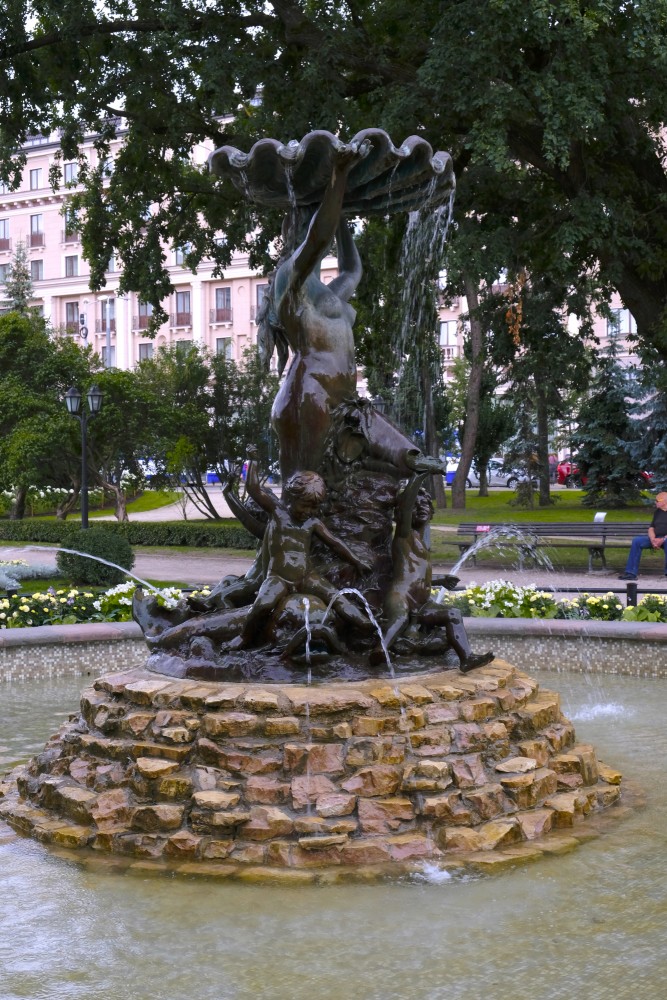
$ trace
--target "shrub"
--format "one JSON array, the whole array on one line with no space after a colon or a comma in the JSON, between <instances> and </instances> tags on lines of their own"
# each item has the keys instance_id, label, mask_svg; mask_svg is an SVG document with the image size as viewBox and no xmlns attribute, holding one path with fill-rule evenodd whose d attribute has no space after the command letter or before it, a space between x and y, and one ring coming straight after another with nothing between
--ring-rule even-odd
<instances>
[{"instance_id":1,"label":"shrub","mask_svg":"<svg viewBox=\"0 0 667 1000\"><path fill-rule=\"evenodd\" d=\"M142 521L120 522L104 522L104 530L126 538L130 545L157 546L212 547L244 549L256 549L257 539L247 531L236 521L229 519L225 521L190 521L158 522ZM62 521L30 519L12 521L2 519L0 523L0 539L8 541L42 542L58 545L65 544L64 539L73 531L73 525Z\"/></svg>"},{"instance_id":2,"label":"shrub","mask_svg":"<svg viewBox=\"0 0 667 1000\"><path fill-rule=\"evenodd\" d=\"M131 569L134 564L134 556L129 542L122 535L104 528L95 527L84 530L71 531L63 540L64 548L104 559L126 569ZM61 574L77 584L86 584L90 586L113 586L126 580L127 574L122 570L85 556L59 551L56 560Z\"/></svg>"}]
</instances>

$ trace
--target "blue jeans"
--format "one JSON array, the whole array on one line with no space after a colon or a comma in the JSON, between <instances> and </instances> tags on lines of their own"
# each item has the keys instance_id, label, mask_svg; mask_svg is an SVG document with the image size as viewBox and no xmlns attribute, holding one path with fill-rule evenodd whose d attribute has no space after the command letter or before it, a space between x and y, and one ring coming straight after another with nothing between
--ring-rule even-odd
<instances>
[{"instance_id":1,"label":"blue jeans","mask_svg":"<svg viewBox=\"0 0 667 1000\"><path fill-rule=\"evenodd\" d=\"M640 562L643 550L652 548L652 544L647 534L640 536L635 536L632 541L628 558L625 569L625 573L637 576L639 572ZM667 549L665 549L665 573L667 576Z\"/></svg>"}]
</instances>

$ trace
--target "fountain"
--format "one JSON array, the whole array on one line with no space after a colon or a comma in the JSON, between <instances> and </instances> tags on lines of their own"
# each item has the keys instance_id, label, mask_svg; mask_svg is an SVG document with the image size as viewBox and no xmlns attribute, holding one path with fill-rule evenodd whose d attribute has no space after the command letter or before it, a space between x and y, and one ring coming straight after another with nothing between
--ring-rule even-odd
<instances>
[{"instance_id":1,"label":"fountain","mask_svg":"<svg viewBox=\"0 0 667 1000\"><path fill-rule=\"evenodd\" d=\"M254 448L248 447L247 489L253 504L237 504L237 515L259 539L256 562L243 579L224 579L208 598L167 610L139 589L133 611L150 647L146 663L124 673L105 675L81 695L81 709L27 766L16 769L1 790L0 817L44 842L232 874L259 868L267 878L279 872L398 872L420 865L469 864L483 871L550 853L572 827L620 799L620 774L598 761L592 745L577 743L573 726L561 713L559 698L520 670L488 653L472 653L460 613L432 599L433 585L454 586L455 579L433 580L425 535L434 510L424 486L429 474L445 470L356 392L352 298L362 267L345 218L360 212L451 209L454 181L450 157L414 135L397 149L382 130L367 129L346 145L328 132L312 132L299 143L258 142L247 155L226 146L211 155L210 168L258 204L285 209L281 253L259 323L260 350L291 362L272 410L284 485L281 498L261 485ZM319 264L336 236L339 276L326 286L319 279Z\"/></svg>"}]
</instances>

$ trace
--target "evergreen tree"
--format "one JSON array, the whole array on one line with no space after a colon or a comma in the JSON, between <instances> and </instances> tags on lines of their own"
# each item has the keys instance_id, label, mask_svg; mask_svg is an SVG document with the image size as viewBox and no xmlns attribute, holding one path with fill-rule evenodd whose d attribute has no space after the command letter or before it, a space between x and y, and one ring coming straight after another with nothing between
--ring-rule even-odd
<instances>
[{"instance_id":1,"label":"evergreen tree","mask_svg":"<svg viewBox=\"0 0 667 1000\"><path fill-rule=\"evenodd\" d=\"M15 311L24 316L29 315L30 303L33 297L33 289L27 245L24 241L17 241L16 248L9 266L5 284L5 299L2 305L2 311Z\"/></svg>"},{"instance_id":2,"label":"evergreen tree","mask_svg":"<svg viewBox=\"0 0 667 1000\"><path fill-rule=\"evenodd\" d=\"M664 366L651 366L642 370L643 395L635 408L636 429L637 437L633 444L632 454L640 468L653 473L652 488L661 491L667 489L667 373Z\"/></svg>"},{"instance_id":3,"label":"evergreen tree","mask_svg":"<svg viewBox=\"0 0 667 1000\"><path fill-rule=\"evenodd\" d=\"M579 414L577 431L574 438L580 472L585 479L583 502L586 506L616 508L639 502L641 498L641 468L634 456L637 428L631 416L632 405L633 379L618 361L618 348L613 340L609 348L599 360L591 385L591 391Z\"/></svg>"}]
</instances>

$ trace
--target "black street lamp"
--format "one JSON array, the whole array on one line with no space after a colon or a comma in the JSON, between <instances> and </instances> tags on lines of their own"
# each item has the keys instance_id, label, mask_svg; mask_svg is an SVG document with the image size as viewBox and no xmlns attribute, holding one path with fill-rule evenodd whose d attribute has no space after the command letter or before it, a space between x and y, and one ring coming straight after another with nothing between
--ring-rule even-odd
<instances>
[{"instance_id":1,"label":"black street lamp","mask_svg":"<svg viewBox=\"0 0 667 1000\"><path fill-rule=\"evenodd\" d=\"M81 523L82 529L88 529L88 479L87 456L87 422L99 413L102 405L103 394L97 386L92 386L87 392L88 408L82 405L82 397L80 391L72 386L65 395L65 400L69 414L78 417L81 424L81 442L82 454L81 477Z\"/></svg>"}]
</instances>

